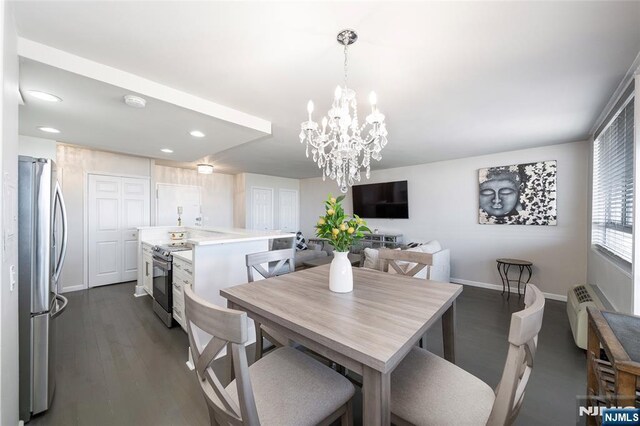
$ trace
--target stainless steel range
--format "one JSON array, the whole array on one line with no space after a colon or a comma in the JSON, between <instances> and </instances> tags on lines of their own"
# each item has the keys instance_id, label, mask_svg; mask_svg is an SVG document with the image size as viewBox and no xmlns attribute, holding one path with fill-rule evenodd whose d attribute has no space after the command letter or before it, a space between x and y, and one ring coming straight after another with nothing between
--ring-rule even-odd
<instances>
[{"instance_id":1,"label":"stainless steel range","mask_svg":"<svg viewBox=\"0 0 640 426\"><path fill-rule=\"evenodd\" d=\"M173 307L172 286L172 264L173 258L172 253L188 250L192 248L190 244L181 241L179 242L174 242L164 245L157 245L152 248L153 254L153 299L154 297L153 308L154 312L160 317L167 327L172 327L174 324L172 316Z\"/></svg>"}]
</instances>

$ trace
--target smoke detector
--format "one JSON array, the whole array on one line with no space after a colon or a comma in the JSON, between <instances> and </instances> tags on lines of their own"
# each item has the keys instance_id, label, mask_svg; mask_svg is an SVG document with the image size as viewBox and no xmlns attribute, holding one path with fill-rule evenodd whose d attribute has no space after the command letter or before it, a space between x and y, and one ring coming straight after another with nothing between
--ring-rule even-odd
<instances>
[{"instance_id":1,"label":"smoke detector","mask_svg":"<svg viewBox=\"0 0 640 426\"><path fill-rule=\"evenodd\" d=\"M125 94L124 99L125 104L131 107L136 108L144 108L146 105L146 100L143 98L138 96L132 95L126 95Z\"/></svg>"}]
</instances>

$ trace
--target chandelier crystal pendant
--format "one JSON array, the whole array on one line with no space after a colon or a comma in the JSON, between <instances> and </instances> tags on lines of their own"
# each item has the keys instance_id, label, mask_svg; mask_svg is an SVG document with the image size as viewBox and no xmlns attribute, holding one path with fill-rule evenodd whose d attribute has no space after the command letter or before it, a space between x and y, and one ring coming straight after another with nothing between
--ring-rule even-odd
<instances>
[{"instance_id":1,"label":"chandelier crystal pendant","mask_svg":"<svg viewBox=\"0 0 640 426\"><path fill-rule=\"evenodd\" d=\"M355 91L347 87L347 48L357 40L357 35L355 31L347 29L340 32L337 37L337 42L344 46L344 85L336 87L332 106L327 115L323 117L321 126L312 120L313 104L311 99L307 105L308 121L301 123L300 143L306 142L306 154L308 158L310 149L314 161L322 171L323 181L327 176L336 181L342 193L347 193L348 187L361 180L361 168L365 169L366 178L370 178L370 164L371 158L378 161L382 158L381 151L387 143L387 130L384 122L385 116L378 111L376 94L372 91L370 95L371 112L361 125L358 119L357 103Z\"/></svg>"}]
</instances>

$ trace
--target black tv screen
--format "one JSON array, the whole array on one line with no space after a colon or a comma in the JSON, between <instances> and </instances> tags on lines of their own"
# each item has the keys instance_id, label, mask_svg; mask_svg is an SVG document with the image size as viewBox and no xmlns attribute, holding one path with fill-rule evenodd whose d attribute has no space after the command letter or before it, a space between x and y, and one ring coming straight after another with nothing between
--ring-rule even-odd
<instances>
[{"instance_id":1,"label":"black tv screen","mask_svg":"<svg viewBox=\"0 0 640 426\"><path fill-rule=\"evenodd\" d=\"M408 218L408 196L407 181L399 181L395 182L390 182L352 186L353 210L354 214L364 218Z\"/></svg>"}]
</instances>

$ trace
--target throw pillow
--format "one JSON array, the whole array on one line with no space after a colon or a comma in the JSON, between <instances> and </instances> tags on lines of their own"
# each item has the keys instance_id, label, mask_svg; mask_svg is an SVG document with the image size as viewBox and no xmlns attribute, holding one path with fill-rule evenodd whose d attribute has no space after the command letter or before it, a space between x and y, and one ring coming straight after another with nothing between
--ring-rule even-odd
<instances>
[{"instance_id":1,"label":"throw pillow","mask_svg":"<svg viewBox=\"0 0 640 426\"><path fill-rule=\"evenodd\" d=\"M296 249L300 251L309 249L303 236L302 232L298 231L296 234Z\"/></svg>"},{"instance_id":2,"label":"throw pillow","mask_svg":"<svg viewBox=\"0 0 640 426\"><path fill-rule=\"evenodd\" d=\"M379 251L378 249L366 248L363 250L364 256L364 261L362 267L371 269L380 270ZM395 250L400 250L400 248L396 248Z\"/></svg>"},{"instance_id":3,"label":"throw pillow","mask_svg":"<svg viewBox=\"0 0 640 426\"><path fill-rule=\"evenodd\" d=\"M379 268L378 249L366 248L364 250L364 260L363 267L365 268L374 269L378 270Z\"/></svg>"}]
</instances>

